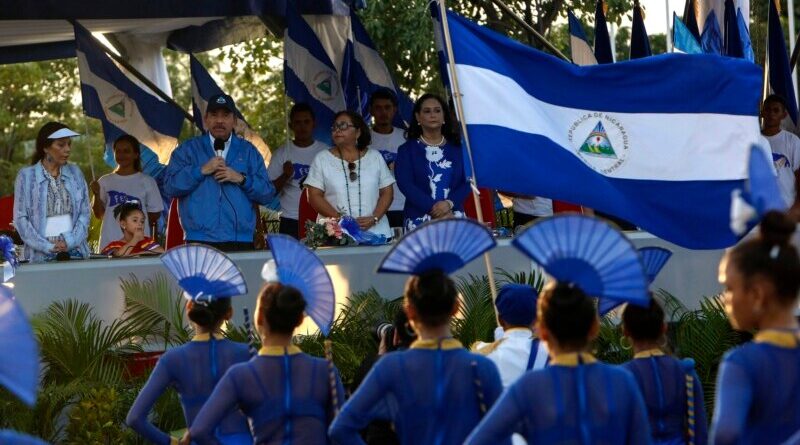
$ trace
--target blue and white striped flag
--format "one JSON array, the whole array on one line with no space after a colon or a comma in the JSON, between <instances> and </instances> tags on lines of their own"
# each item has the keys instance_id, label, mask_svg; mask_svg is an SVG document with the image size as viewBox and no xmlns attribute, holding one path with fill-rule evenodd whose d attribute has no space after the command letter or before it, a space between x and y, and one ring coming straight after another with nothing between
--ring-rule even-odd
<instances>
[{"instance_id":1,"label":"blue and white striped flag","mask_svg":"<svg viewBox=\"0 0 800 445\"><path fill-rule=\"evenodd\" d=\"M314 111L316 119L315 139L331 144L331 129L334 115L338 112L347 108L341 80L341 72L348 38L350 33L349 16L325 15L302 17L292 2L287 2L286 17L287 24L284 36L284 80L287 95L297 103L301 102L308 103Z\"/></svg>"},{"instance_id":2,"label":"blue and white striped flag","mask_svg":"<svg viewBox=\"0 0 800 445\"><path fill-rule=\"evenodd\" d=\"M666 240L688 248L719 248L732 245L738 239L728 226L732 191L742 186L747 176L748 147L760 140L758 108L762 72L754 64L737 59L694 55L665 54L624 63L579 67L520 44L449 12L448 19L454 48L456 72L463 97L464 119L468 129L476 179L480 186L573 202L621 217Z\"/></svg>"},{"instance_id":3,"label":"blue and white striped flag","mask_svg":"<svg viewBox=\"0 0 800 445\"><path fill-rule=\"evenodd\" d=\"M394 127L405 128L412 117L413 103L408 97L398 86L381 56L376 49L372 40L354 10L351 9L350 20L352 31L352 38L348 43L348 48L345 60L344 78L342 82L345 88L348 109L358 110L365 119L369 118L368 102L370 95L378 90L387 89L393 92L398 100L398 112L395 116Z\"/></svg>"},{"instance_id":4,"label":"blue and white striped flag","mask_svg":"<svg viewBox=\"0 0 800 445\"><path fill-rule=\"evenodd\" d=\"M191 80L193 115L195 123L201 130L206 131L203 116L204 116L208 101L214 95L224 93L205 68L194 55L190 55L190 64ZM234 131L237 135L245 139L255 146L264 159L267 164L271 158L271 152L267 144L258 133L252 130L237 107L236 111L237 121Z\"/></svg>"},{"instance_id":5,"label":"blue and white striped flag","mask_svg":"<svg viewBox=\"0 0 800 445\"><path fill-rule=\"evenodd\" d=\"M101 120L107 147L119 136L126 133L136 137L145 147L149 147L155 155L143 149L142 155L143 167L153 166L160 171L159 164L166 164L173 149L177 146L178 138L184 119L183 111L171 103L166 102L145 90L127 77L98 45L88 30L77 24L74 29L84 112L89 116ZM154 176L150 170L145 172Z\"/></svg>"},{"instance_id":6,"label":"blue and white striped flag","mask_svg":"<svg viewBox=\"0 0 800 445\"><path fill-rule=\"evenodd\" d=\"M597 65L597 60L594 53L589 45L583 28L580 22L572 12L568 10L568 15L570 39L571 57L574 63L581 66L592 65Z\"/></svg>"}]
</instances>

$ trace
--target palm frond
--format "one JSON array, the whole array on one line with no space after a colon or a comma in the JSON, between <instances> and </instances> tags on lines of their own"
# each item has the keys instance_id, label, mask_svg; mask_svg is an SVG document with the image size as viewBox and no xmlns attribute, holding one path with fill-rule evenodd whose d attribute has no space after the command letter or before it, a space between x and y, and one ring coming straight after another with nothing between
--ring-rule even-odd
<instances>
[{"instance_id":1,"label":"palm frond","mask_svg":"<svg viewBox=\"0 0 800 445\"><path fill-rule=\"evenodd\" d=\"M184 309L185 301L180 292L173 289L165 274L158 273L151 279L140 281L135 275L131 274L129 279L120 279L125 301L125 310L123 317L141 328L143 332L143 339L145 343L154 342L163 343L164 347L186 343L191 337L191 329L184 317Z\"/></svg>"},{"instance_id":2,"label":"palm frond","mask_svg":"<svg viewBox=\"0 0 800 445\"><path fill-rule=\"evenodd\" d=\"M493 332L497 325L497 321L488 278L484 276L469 275L468 277L460 277L456 284L460 300L458 315L451 320L451 329L454 337L460 341L468 348L477 341L493 341Z\"/></svg>"},{"instance_id":3,"label":"palm frond","mask_svg":"<svg viewBox=\"0 0 800 445\"><path fill-rule=\"evenodd\" d=\"M63 384L77 381L102 383L110 385L117 384L121 381L125 358L129 354L141 351L141 347L133 342L134 338L141 337L143 333L139 326L127 319L118 319L108 324L97 318L89 304L71 300L51 304L38 318L35 324L46 381Z\"/></svg>"}]
</instances>

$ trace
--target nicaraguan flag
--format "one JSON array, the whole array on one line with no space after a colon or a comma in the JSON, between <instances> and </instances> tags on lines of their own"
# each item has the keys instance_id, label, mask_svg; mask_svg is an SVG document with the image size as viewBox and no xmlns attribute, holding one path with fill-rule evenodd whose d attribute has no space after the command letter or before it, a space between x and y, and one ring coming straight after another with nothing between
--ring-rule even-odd
<instances>
[{"instance_id":1,"label":"nicaraguan flag","mask_svg":"<svg viewBox=\"0 0 800 445\"><path fill-rule=\"evenodd\" d=\"M331 144L331 129L334 115L338 112L347 108L340 75L347 40L349 36L349 16L326 15L322 16L309 16L314 22L314 29L309 23L295 8L292 2L287 2L286 18L287 24L284 36L284 80L287 95L293 99L295 103L304 102L309 104L314 111L316 120L315 139Z\"/></svg>"},{"instance_id":2,"label":"nicaraguan flag","mask_svg":"<svg viewBox=\"0 0 800 445\"><path fill-rule=\"evenodd\" d=\"M768 29L768 60L769 86L774 93L783 97L787 103L788 113L795 126L798 122L798 108L794 89L791 76L791 70L783 32L780 22L780 17L774 1L769 0Z\"/></svg>"},{"instance_id":3,"label":"nicaraguan flag","mask_svg":"<svg viewBox=\"0 0 800 445\"><path fill-rule=\"evenodd\" d=\"M194 55L190 55L190 65L192 96L193 114L195 123L201 130L206 131L203 117L208 103L208 99L215 95L224 93L205 68ZM271 152L268 146L258 133L252 130L237 107L236 111L237 123L234 132L255 146L264 159L265 163L269 163L271 156Z\"/></svg>"},{"instance_id":4,"label":"nicaraguan flag","mask_svg":"<svg viewBox=\"0 0 800 445\"><path fill-rule=\"evenodd\" d=\"M478 186L568 201L617 215L668 241L690 248L719 248L732 245L737 239L728 226L732 189L741 187L747 175L748 146L759 141L758 103L760 98L761 72L754 64L734 58L667 54L624 63L578 67L497 34L450 12L448 18L455 54L455 64L464 105L464 121L467 125Z\"/></svg>"},{"instance_id":5,"label":"nicaraguan flag","mask_svg":"<svg viewBox=\"0 0 800 445\"><path fill-rule=\"evenodd\" d=\"M398 100L398 112L395 117L394 126L405 129L412 116L413 110L413 103L408 97L398 86L381 56L376 49L372 40L354 10L351 8L350 21L352 28L352 39L348 43L348 50L345 59L345 71L343 83L345 87L348 109L357 110L367 119L369 115L368 102L370 95L380 89L387 89L393 92Z\"/></svg>"},{"instance_id":6,"label":"nicaraguan flag","mask_svg":"<svg viewBox=\"0 0 800 445\"><path fill-rule=\"evenodd\" d=\"M594 54L598 64L614 63L614 57L606 20L605 15L605 0L597 0L595 14L595 29Z\"/></svg>"},{"instance_id":7,"label":"nicaraguan flag","mask_svg":"<svg viewBox=\"0 0 800 445\"><path fill-rule=\"evenodd\" d=\"M587 39L581 24L575 15L570 11L568 11L571 55L572 61L576 64L581 66L597 64L597 60L592 50L587 41Z\"/></svg>"},{"instance_id":8,"label":"nicaraguan flag","mask_svg":"<svg viewBox=\"0 0 800 445\"><path fill-rule=\"evenodd\" d=\"M166 164L173 149L177 146L178 138L184 119L183 111L174 105L166 102L146 91L126 76L95 42L89 31L76 23L74 29L84 112L89 116L101 120L103 127L106 145L110 146L117 137L126 133L136 137L142 144L152 150L156 156L151 155L143 151L142 156L143 166L155 164Z\"/></svg>"},{"instance_id":9,"label":"nicaraguan flag","mask_svg":"<svg viewBox=\"0 0 800 445\"><path fill-rule=\"evenodd\" d=\"M673 52L692 54L702 54L703 50L699 43L685 24L678 18L677 14L673 13Z\"/></svg>"},{"instance_id":10,"label":"nicaraguan flag","mask_svg":"<svg viewBox=\"0 0 800 445\"><path fill-rule=\"evenodd\" d=\"M714 9L707 16L701 38L701 45L705 53L712 54L722 55L724 50L722 37Z\"/></svg>"},{"instance_id":11,"label":"nicaraguan flag","mask_svg":"<svg viewBox=\"0 0 800 445\"><path fill-rule=\"evenodd\" d=\"M631 35L630 52L630 60L651 56L652 53L648 36L645 28L643 12L641 6L636 3L634 7Z\"/></svg>"}]
</instances>

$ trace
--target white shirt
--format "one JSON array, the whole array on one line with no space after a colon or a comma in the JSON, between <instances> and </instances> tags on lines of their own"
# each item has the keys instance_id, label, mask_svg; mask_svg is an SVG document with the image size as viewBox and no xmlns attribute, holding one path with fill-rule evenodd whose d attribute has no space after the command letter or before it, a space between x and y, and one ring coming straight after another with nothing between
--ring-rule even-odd
<instances>
[{"instance_id":1,"label":"white shirt","mask_svg":"<svg viewBox=\"0 0 800 445\"><path fill-rule=\"evenodd\" d=\"M778 177L778 181L782 196L789 207L794 204L796 198L795 173L800 167L800 139L794 134L782 129L780 132L772 136L764 136L769 142L772 152L772 158Z\"/></svg>"},{"instance_id":2,"label":"white shirt","mask_svg":"<svg viewBox=\"0 0 800 445\"><path fill-rule=\"evenodd\" d=\"M324 191L325 199L342 214L347 214L354 217L367 216L372 216L379 199L379 190L392 185L395 181L381 154L377 150L367 149L363 156L356 163L356 172L360 172L358 179L350 182L348 163L333 155L330 150L325 150L317 154L311 165L305 184ZM388 238L392 236L387 217L383 215L376 225L371 228L370 232L383 235Z\"/></svg>"},{"instance_id":3,"label":"white shirt","mask_svg":"<svg viewBox=\"0 0 800 445\"><path fill-rule=\"evenodd\" d=\"M389 134L385 134L379 133L371 129L371 141L370 149L374 149L380 152L394 175L395 160L399 146L406 142L403 129L393 127L393 131ZM404 207L405 197L400 191L396 182L393 187L394 191L392 204L389 209L391 211L402 211Z\"/></svg>"},{"instance_id":4,"label":"white shirt","mask_svg":"<svg viewBox=\"0 0 800 445\"><path fill-rule=\"evenodd\" d=\"M163 208L163 201L154 178L140 172L131 175L123 176L113 173L107 174L98 179L100 190L98 197L104 205L105 209L98 249L101 249L111 242L122 238L122 233L118 222L113 215L114 208L121 203L133 200L139 201L140 205L145 213L145 235L150 236L150 225L148 219L148 213L162 212Z\"/></svg>"},{"instance_id":5,"label":"white shirt","mask_svg":"<svg viewBox=\"0 0 800 445\"><path fill-rule=\"evenodd\" d=\"M514 211L528 215L540 217L553 216L553 211L552 200L547 198L540 197L536 197L532 199L516 198L512 199Z\"/></svg>"},{"instance_id":6,"label":"white shirt","mask_svg":"<svg viewBox=\"0 0 800 445\"><path fill-rule=\"evenodd\" d=\"M225 141L224 148L221 154L221 158L226 159L231 143L231 139L233 135L233 131L229 136L227 140ZM208 135L210 139L212 149L213 151L214 147L215 138L209 131ZM216 156L218 153L215 149L214 152Z\"/></svg>"},{"instance_id":7,"label":"white shirt","mask_svg":"<svg viewBox=\"0 0 800 445\"><path fill-rule=\"evenodd\" d=\"M282 217L297 220L299 216L299 202L302 192L302 186L308 174L311 164L318 153L329 148L326 144L319 141L315 141L307 147L298 147L292 141L288 141L275 151L267 169L269 179L273 181L283 174L283 164L287 161L292 162L294 169L293 177L287 181L281 190L279 196Z\"/></svg>"},{"instance_id":8,"label":"white shirt","mask_svg":"<svg viewBox=\"0 0 800 445\"><path fill-rule=\"evenodd\" d=\"M495 363L499 372L504 389L507 388L526 372L527 365L529 360L533 338L531 330L520 328L513 328L505 331L503 337L493 351L486 356ZM547 350L544 342L539 341L538 344L540 349L537 354L533 369L539 369L543 368L546 361ZM539 361L542 350L546 353Z\"/></svg>"}]
</instances>

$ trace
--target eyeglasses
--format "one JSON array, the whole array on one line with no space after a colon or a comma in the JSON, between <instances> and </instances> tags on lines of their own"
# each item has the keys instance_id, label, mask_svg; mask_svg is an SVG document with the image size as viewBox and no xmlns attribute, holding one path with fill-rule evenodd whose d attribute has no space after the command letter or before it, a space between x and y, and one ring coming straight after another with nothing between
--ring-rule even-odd
<instances>
[{"instance_id":1,"label":"eyeglasses","mask_svg":"<svg viewBox=\"0 0 800 445\"><path fill-rule=\"evenodd\" d=\"M357 127L355 125L350 123L345 122L341 121L343 122L337 122L332 125L331 130L332 132L339 131L344 131L351 127L353 128Z\"/></svg>"},{"instance_id":2,"label":"eyeglasses","mask_svg":"<svg viewBox=\"0 0 800 445\"><path fill-rule=\"evenodd\" d=\"M349 178L352 183L358 179L358 173L354 170L356 170L356 164L353 162L348 162Z\"/></svg>"}]
</instances>

